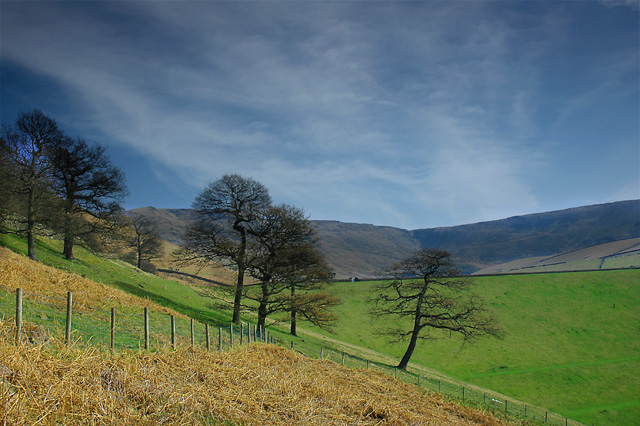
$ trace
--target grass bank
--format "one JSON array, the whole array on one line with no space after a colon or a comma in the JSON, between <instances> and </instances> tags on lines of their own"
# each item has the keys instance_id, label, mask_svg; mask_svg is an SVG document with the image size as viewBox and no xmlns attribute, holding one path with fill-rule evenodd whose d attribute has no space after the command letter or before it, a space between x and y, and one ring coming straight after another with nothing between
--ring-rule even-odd
<instances>
[{"instance_id":1,"label":"grass bank","mask_svg":"<svg viewBox=\"0 0 640 426\"><path fill-rule=\"evenodd\" d=\"M606 426L636 425L640 416L640 379L637 374L640 366L640 270L610 271L483 277L476 278L476 289L496 315L507 334L503 340L487 338L462 347L460 338L439 331L431 332L430 339L419 342L412 359L414 368L429 367L456 378L550 409L587 424ZM343 301L336 312L340 320L330 335L320 329L316 332L387 354L398 360L406 348L406 342L390 343L383 337L376 334L376 330L409 323L389 318L377 323L362 318L368 318L369 301L375 282L333 284L330 292Z\"/></svg>"}]
</instances>

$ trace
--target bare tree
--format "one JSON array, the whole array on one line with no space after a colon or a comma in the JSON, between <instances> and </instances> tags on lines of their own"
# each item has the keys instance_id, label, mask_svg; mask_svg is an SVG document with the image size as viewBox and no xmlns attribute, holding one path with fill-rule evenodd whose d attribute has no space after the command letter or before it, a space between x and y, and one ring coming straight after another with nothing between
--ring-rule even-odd
<instances>
[{"instance_id":1,"label":"bare tree","mask_svg":"<svg viewBox=\"0 0 640 426\"><path fill-rule=\"evenodd\" d=\"M121 170L113 165L107 155L104 147L98 144L90 145L82 139L64 138L63 142L57 145L51 152L52 177L54 191L61 201L62 217L60 223L64 237L64 246L63 253L67 259L74 260L73 249L76 238L85 236L99 231L106 221L122 211L121 203L128 192L126 187L124 174Z\"/></svg>"},{"instance_id":2,"label":"bare tree","mask_svg":"<svg viewBox=\"0 0 640 426\"><path fill-rule=\"evenodd\" d=\"M419 338L427 338L420 333L425 329L440 329L461 334L466 342L483 335L500 336L501 332L494 318L488 314L480 299L466 291L473 283L469 278L460 276L460 271L453 263L449 252L437 249L418 250L414 255L389 267L385 273L392 279L377 285L377 295L373 300L375 307L372 313L377 317L392 316L411 319L412 325L409 330L388 330L387 334L393 334L402 338L409 337L409 345L397 368L405 370Z\"/></svg>"},{"instance_id":3,"label":"bare tree","mask_svg":"<svg viewBox=\"0 0 640 426\"><path fill-rule=\"evenodd\" d=\"M190 252L210 262L223 262L235 267L237 274L237 279L234 299L233 322L239 325L244 282L244 277L247 267L247 249L249 237L249 225L259 217L261 211L271 205L271 198L266 187L251 178L245 178L237 174L229 174L210 184L197 196L193 204L198 219L188 226L185 236L185 248Z\"/></svg>"},{"instance_id":4,"label":"bare tree","mask_svg":"<svg viewBox=\"0 0 640 426\"><path fill-rule=\"evenodd\" d=\"M314 324L325 326L335 319L329 309L339 302L325 293L308 294L310 289L320 289L320 283L329 279L332 275L322 256L315 245L317 241L315 230L301 209L283 204L265 209L259 220L251 224L250 233L252 237L249 251L250 255L247 267L250 275L260 281L260 285L247 288L244 296L258 302L258 325L263 328L268 315L282 311L291 313L291 333L296 335L296 317L299 312ZM296 294L296 289L304 289L304 293Z\"/></svg>"},{"instance_id":5,"label":"bare tree","mask_svg":"<svg viewBox=\"0 0 640 426\"><path fill-rule=\"evenodd\" d=\"M137 269L143 269L143 263L159 256L162 252L162 241L158 235L156 223L142 215L133 213L130 217L132 227L132 231L127 241L127 245L135 251Z\"/></svg>"},{"instance_id":6,"label":"bare tree","mask_svg":"<svg viewBox=\"0 0 640 426\"><path fill-rule=\"evenodd\" d=\"M42 200L49 196L50 172L51 168L50 153L61 142L64 137L55 120L45 115L42 111L36 109L30 112L19 114L14 126L3 126L2 136L4 149L5 160L11 163L11 167L4 170L8 173L3 177L12 180L11 191L15 197L16 202L20 215L24 217L20 231L25 233L27 237L27 249L29 258L36 260L34 236L38 217L42 212Z\"/></svg>"}]
</instances>

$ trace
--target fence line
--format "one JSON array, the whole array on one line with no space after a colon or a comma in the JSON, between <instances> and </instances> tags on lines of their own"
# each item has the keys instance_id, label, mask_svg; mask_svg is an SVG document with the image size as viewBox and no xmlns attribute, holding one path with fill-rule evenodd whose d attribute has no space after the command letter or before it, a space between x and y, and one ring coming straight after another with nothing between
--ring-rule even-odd
<instances>
[{"instance_id":1,"label":"fence line","mask_svg":"<svg viewBox=\"0 0 640 426\"><path fill-rule=\"evenodd\" d=\"M199 346L210 350L215 349L219 351L246 343L261 342L289 345L290 349L309 357L330 360L348 367L379 371L393 376L399 380L415 384L430 391L436 391L467 403L474 404L513 416L535 420L556 426L580 426L580 423L538 407L510 400L499 394L456 383L440 377L404 371L391 366L330 349L308 344L304 340L284 342L272 337L268 331L250 323L241 323L240 328L232 323L227 327L220 327L216 330L191 318L187 320L170 315L151 312L145 307L138 313L118 312L115 307L108 311L74 302L72 292L68 292L66 299L58 296L46 296L24 292L18 288L15 292L15 343L44 344L64 333L64 344L69 345L72 341L103 345L113 351L117 349L137 349L144 350ZM13 312L10 290L0 285L0 317L5 318L5 312ZM60 313L66 302L66 316ZM212 340L217 344L211 345Z\"/></svg>"}]
</instances>

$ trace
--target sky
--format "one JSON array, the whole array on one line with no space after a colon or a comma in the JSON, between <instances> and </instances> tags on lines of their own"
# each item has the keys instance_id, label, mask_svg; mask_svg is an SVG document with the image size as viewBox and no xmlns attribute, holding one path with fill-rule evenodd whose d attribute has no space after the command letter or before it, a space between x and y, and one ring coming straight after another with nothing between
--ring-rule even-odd
<instances>
[{"instance_id":1,"label":"sky","mask_svg":"<svg viewBox=\"0 0 640 426\"><path fill-rule=\"evenodd\" d=\"M458 225L593 204L640 198L640 21L638 0L508 1L24 1L0 1L0 108L2 122L12 124L20 113L38 109L56 120L67 134L107 146L111 161L125 172L129 191L124 207L190 208L195 197L210 183L230 172L257 180L268 188L275 204L286 203L303 209L312 220L333 220L416 229Z\"/></svg>"}]
</instances>

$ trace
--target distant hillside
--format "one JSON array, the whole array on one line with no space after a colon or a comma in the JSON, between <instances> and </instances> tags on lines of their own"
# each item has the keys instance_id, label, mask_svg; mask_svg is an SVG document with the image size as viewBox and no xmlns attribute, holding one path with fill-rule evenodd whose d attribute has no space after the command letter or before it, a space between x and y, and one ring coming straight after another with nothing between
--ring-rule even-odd
<instances>
[{"instance_id":1,"label":"distant hillside","mask_svg":"<svg viewBox=\"0 0 640 426\"><path fill-rule=\"evenodd\" d=\"M413 251L420 248L419 243L412 236L410 231L389 227L376 226L365 224L343 223L336 221L313 221L315 226L321 238L320 248L328 262L332 267L338 278L357 277L371 277L377 275L383 267L405 257Z\"/></svg>"},{"instance_id":2,"label":"distant hillside","mask_svg":"<svg viewBox=\"0 0 640 426\"><path fill-rule=\"evenodd\" d=\"M635 200L574 208L551 212L512 217L507 219L453 227L418 230L412 232L422 247L434 247L445 248L461 259L476 266L490 265L525 258L558 254L609 242L640 237L640 200Z\"/></svg>"},{"instance_id":3,"label":"distant hillside","mask_svg":"<svg viewBox=\"0 0 640 426\"><path fill-rule=\"evenodd\" d=\"M520 259L509 262L488 267L474 273L479 275L492 274L533 273L561 271L577 271L607 269L640 268L640 238L629 239L611 242L554 255Z\"/></svg>"},{"instance_id":4,"label":"distant hillside","mask_svg":"<svg viewBox=\"0 0 640 426\"><path fill-rule=\"evenodd\" d=\"M156 224L160 237L169 242L180 246L182 242L182 236L189 221L194 220L194 212L190 209L158 209L154 207L145 207L136 209L129 210L128 213L133 213L141 215L148 218Z\"/></svg>"},{"instance_id":5,"label":"distant hillside","mask_svg":"<svg viewBox=\"0 0 640 426\"><path fill-rule=\"evenodd\" d=\"M468 273L494 265L526 258L556 255L606 243L640 237L640 199L520 216L499 220L458 226L416 230L412 231L389 227L331 221L313 221L321 238L321 249L338 278L356 277L367 278L376 276L378 272L392 262L402 259L417 248L437 247L449 250ZM149 207L133 210L157 222L162 238L179 245L186 224L194 217L191 210L170 210Z\"/></svg>"}]
</instances>

